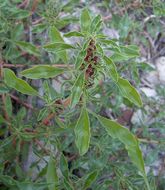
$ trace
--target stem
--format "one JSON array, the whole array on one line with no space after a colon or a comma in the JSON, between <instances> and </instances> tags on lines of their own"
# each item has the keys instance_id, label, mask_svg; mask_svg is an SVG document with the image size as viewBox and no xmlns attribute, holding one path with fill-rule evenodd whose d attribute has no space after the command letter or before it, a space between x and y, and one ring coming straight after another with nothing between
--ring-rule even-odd
<instances>
[{"instance_id":1,"label":"stem","mask_svg":"<svg viewBox=\"0 0 165 190\"><path fill-rule=\"evenodd\" d=\"M158 141L150 139L148 139L138 138L139 141L143 143L147 143L160 144L165 144L165 142Z\"/></svg>"}]
</instances>

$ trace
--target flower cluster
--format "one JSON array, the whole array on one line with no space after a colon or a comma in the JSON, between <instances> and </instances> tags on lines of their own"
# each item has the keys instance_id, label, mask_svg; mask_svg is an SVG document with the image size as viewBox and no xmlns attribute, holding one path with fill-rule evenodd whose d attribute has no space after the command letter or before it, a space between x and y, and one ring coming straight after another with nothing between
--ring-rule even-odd
<instances>
[{"instance_id":1,"label":"flower cluster","mask_svg":"<svg viewBox=\"0 0 165 190\"><path fill-rule=\"evenodd\" d=\"M91 39L88 46L86 51L86 55L84 59L84 62L81 67L81 70L84 70L86 67L85 74L86 85L89 87L93 85L93 81L96 68L96 66L99 60L99 58L96 54L96 48L95 41L92 39Z\"/></svg>"}]
</instances>

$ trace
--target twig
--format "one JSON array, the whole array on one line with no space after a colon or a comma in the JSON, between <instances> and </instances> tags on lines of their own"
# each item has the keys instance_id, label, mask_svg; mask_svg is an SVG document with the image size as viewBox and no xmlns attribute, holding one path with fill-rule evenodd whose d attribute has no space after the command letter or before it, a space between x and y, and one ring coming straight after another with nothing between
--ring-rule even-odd
<instances>
[{"instance_id":1,"label":"twig","mask_svg":"<svg viewBox=\"0 0 165 190\"><path fill-rule=\"evenodd\" d=\"M150 139L138 138L139 141L145 143L159 144L165 144L165 142L163 142L155 140Z\"/></svg>"},{"instance_id":2,"label":"twig","mask_svg":"<svg viewBox=\"0 0 165 190\"><path fill-rule=\"evenodd\" d=\"M156 15L149 15L149 16L145 18L143 22L144 24L150 20L150 19L155 18L156 18Z\"/></svg>"},{"instance_id":3,"label":"twig","mask_svg":"<svg viewBox=\"0 0 165 190\"><path fill-rule=\"evenodd\" d=\"M34 142L47 154L49 154L51 151L45 148L45 146L37 139L35 139Z\"/></svg>"},{"instance_id":4,"label":"twig","mask_svg":"<svg viewBox=\"0 0 165 190\"><path fill-rule=\"evenodd\" d=\"M110 15L112 14L108 15L104 17L103 16L103 21L111 20L112 19L112 15Z\"/></svg>"},{"instance_id":5,"label":"twig","mask_svg":"<svg viewBox=\"0 0 165 190\"><path fill-rule=\"evenodd\" d=\"M41 124L48 125L49 124L51 119L55 117L56 113L52 113L50 114L43 120Z\"/></svg>"},{"instance_id":6,"label":"twig","mask_svg":"<svg viewBox=\"0 0 165 190\"><path fill-rule=\"evenodd\" d=\"M18 103L23 105L25 107L29 109L34 109L32 105L24 102L22 101L17 97L11 94L8 95Z\"/></svg>"},{"instance_id":7,"label":"twig","mask_svg":"<svg viewBox=\"0 0 165 190\"><path fill-rule=\"evenodd\" d=\"M20 5L19 3L18 8L27 8L30 2L30 0L24 0Z\"/></svg>"},{"instance_id":8,"label":"twig","mask_svg":"<svg viewBox=\"0 0 165 190\"><path fill-rule=\"evenodd\" d=\"M27 67L27 65L23 64L14 65L12 64L5 64L2 66L9 68L20 68ZM74 67L72 66L74 65L63 64L54 64L49 66L55 67L64 68ZM34 67L32 66L38 66L36 65L30 65L30 66Z\"/></svg>"},{"instance_id":9,"label":"twig","mask_svg":"<svg viewBox=\"0 0 165 190\"><path fill-rule=\"evenodd\" d=\"M36 25L44 20L44 18L40 18L32 22L32 25Z\"/></svg>"}]
</instances>

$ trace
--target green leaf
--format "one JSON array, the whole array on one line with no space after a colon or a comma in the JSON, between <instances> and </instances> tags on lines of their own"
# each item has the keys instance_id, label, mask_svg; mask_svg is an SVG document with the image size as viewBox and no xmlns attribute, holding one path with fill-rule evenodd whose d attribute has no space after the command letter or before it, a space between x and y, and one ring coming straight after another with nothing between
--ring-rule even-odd
<instances>
[{"instance_id":1,"label":"green leaf","mask_svg":"<svg viewBox=\"0 0 165 190\"><path fill-rule=\"evenodd\" d=\"M39 113L37 119L37 121L40 121L48 115L48 112L47 107L42 109L39 111Z\"/></svg>"},{"instance_id":2,"label":"green leaf","mask_svg":"<svg viewBox=\"0 0 165 190\"><path fill-rule=\"evenodd\" d=\"M89 117L87 112L85 108L83 107L81 111L81 113L74 130L75 132L75 137L76 135L75 142L77 147L79 151L80 155L84 155L88 150L90 141L91 134L90 133L90 126Z\"/></svg>"},{"instance_id":3,"label":"green leaf","mask_svg":"<svg viewBox=\"0 0 165 190\"><path fill-rule=\"evenodd\" d=\"M69 174L68 176L69 173L67 161L65 158L66 157L62 154L61 153L60 164L60 168L63 175L68 181L69 179Z\"/></svg>"},{"instance_id":4,"label":"green leaf","mask_svg":"<svg viewBox=\"0 0 165 190\"><path fill-rule=\"evenodd\" d=\"M103 49L99 43L97 43L96 46L97 51L100 55L101 54L102 57L105 56L103 55L104 53Z\"/></svg>"},{"instance_id":5,"label":"green leaf","mask_svg":"<svg viewBox=\"0 0 165 190\"><path fill-rule=\"evenodd\" d=\"M86 50L83 50L79 51L79 52L76 58L75 67L76 69L80 69L79 68L84 61L84 58L86 54Z\"/></svg>"},{"instance_id":6,"label":"green leaf","mask_svg":"<svg viewBox=\"0 0 165 190\"><path fill-rule=\"evenodd\" d=\"M46 65L38 65L40 66L36 66L29 69L27 69L21 72L21 75L27 77L25 78L35 79L39 79L43 78L45 79L49 78L53 78L63 73L64 71L63 69L59 68Z\"/></svg>"},{"instance_id":7,"label":"green leaf","mask_svg":"<svg viewBox=\"0 0 165 190\"><path fill-rule=\"evenodd\" d=\"M57 186L58 184L58 177L56 169L56 165L55 161L51 155L50 157L47 169L46 178L48 185L49 190L58 190Z\"/></svg>"},{"instance_id":8,"label":"green leaf","mask_svg":"<svg viewBox=\"0 0 165 190\"><path fill-rule=\"evenodd\" d=\"M87 10L86 8L82 10L81 15L80 21L81 23L81 32L89 32L91 21L90 14L89 16L88 8Z\"/></svg>"},{"instance_id":9,"label":"green leaf","mask_svg":"<svg viewBox=\"0 0 165 190\"><path fill-rule=\"evenodd\" d=\"M97 116L98 119L101 124L106 130L107 132L111 137L119 139L122 143L124 143L126 148L128 152L128 154L134 164L139 170L143 175L145 175L144 160L143 162L142 152L141 152L137 138L126 128L122 126L114 121L108 119L101 116Z\"/></svg>"},{"instance_id":10,"label":"green leaf","mask_svg":"<svg viewBox=\"0 0 165 190\"><path fill-rule=\"evenodd\" d=\"M44 49L49 52L56 52L65 50L70 49L74 49L76 48L72 46L72 45L64 43L58 42L54 43L48 44L44 46Z\"/></svg>"},{"instance_id":11,"label":"green leaf","mask_svg":"<svg viewBox=\"0 0 165 190\"><path fill-rule=\"evenodd\" d=\"M5 100L5 110L6 110L8 115L11 117L12 115L12 104L11 99L9 95L6 95Z\"/></svg>"},{"instance_id":12,"label":"green leaf","mask_svg":"<svg viewBox=\"0 0 165 190\"><path fill-rule=\"evenodd\" d=\"M20 108L21 109L17 112L17 116L16 117L18 122L20 122L24 119L27 114L25 107L24 107Z\"/></svg>"},{"instance_id":13,"label":"green leaf","mask_svg":"<svg viewBox=\"0 0 165 190\"><path fill-rule=\"evenodd\" d=\"M23 28L24 30L23 25L22 23L19 24L17 24L11 34L12 41L13 40L19 40L20 38L23 34Z\"/></svg>"},{"instance_id":14,"label":"green leaf","mask_svg":"<svg viewBox=\"0 0 165 190\"><path fill-rule=\"evenodd\" d=\"M63 35L68 38L73 37L83 37L85 36L81 33L76 31L72 31Z\"/></svg>"},{"instance_id":15,"label":"green leaf","mask_svg":"<svg viewBox=\"0 0 165 190\"><path fill-rule=\"evenodd\" d=\"M125 61L130 59L131 58L122 53L116 52L111 56L111 59L115 62Z\"/></svg>"},{"instance_id":16,"label":"green leaf","mask_svg":"<svg viewBox=\"0 0 165 190\"><path fill-rule=\"evenodd\" d=\"M84 73L81 73L78 77L73 86L71 94L71 107L73 107L79 102L81 95L83 91L84 79Z\"/></svg>"},{"instance_id":17,"label":"green leaf","mask_svg":"<svg viewBox=\"0 0 165 190\"><path fill-rule=\"evenodd\" d=\"M94 171L90 173L89 173L85 181L83 188L83 190L85 190L91 186L92 184L96 179L98 175L98 171Z\"/></svg>"},{"instance_id":18,"label":"green leaf","mask_svg":"<svg viewBox=\"0 0 165 190\"><path fill-rule=\"evenodd\" d=\"M66 126L64 122L62 122L60 118L56 116L55 119L55 121L59 127L64 128L66 128Z\"/></svg>"},{"instance_id":19,"label":"green leaf","mask_svg":"<svg viewBox=\"0 0 165 190\"><path fill-rule=\"evenodd\" d=\"M36 24L38 25L34 25L32 31L34 33L40 33L47 29L47 25L45 24Z\"/></svg>"},{"instance_id":20,"label":"green leaf","mask_svg":"<svg viewBox=\"0 0 165 190\"><path fill-rule=\"evenodd\" d=\"M1 124L5 123L5 119L1 116L3 115L0 115L0 124Z\"/></svg>"},{"instance_id":21,"label":"green leaf","mask_svg":"<svg viewBox=\"0 0 165 190\"><path fill-rule=\"evenodd\" d=\"M39 49L38 51L37 47L30 43L22 41L15 41L15 44L19 46L22 50L29 53L30 54L32 54L36 56L39 56L40 54Z\"/></svg>"},{"instance_id":22,"label":"green leaf","mask_svg":"<svg viewBox=\"0 0 165 190\"><path fill-rule=\"evenodd\" d=\"M118 81L117 85L123 96L139 107L143 106L142 105L142 101L141 98L139 94L134 87L130 84L128 80L121 78L119 78Z\"/></svg>"},{"instance_id":23,"label":"green leaf","mask_svg":"<svg viewBox=\"0 0 165 190\"><path fill-rule=\"evenodd\" d=\"M139 52L139 48L137 46L133 45L128 45L130 46L120 46L119 48L114 46L118 52L115 52L111 57L112 60L116 62L119 61L124 61L128 60L132 58L139 57L140 53ZM120 51L117 50L121 49L120 50Z\"/></svg>"},{"instance_id":24,"label":"green leaf","mask_svg":"<svg viewBox=\"0 0 165 190\"><path fill-rule=\"evenodd\" d=\"M3 94L9 92L9 90L4 84L0 84L0 94Z\"/></svg>"},{"instance_id":25,"label":"green leaf","mask_svg":"<svg viewBox=\"0 0 165 190\"><path fill-rule=\"evenodd\" d=\"M59 31L56 27L52 26L53 27L50 27L49 35L51 42L56 43L56 42L65 43L64 40L61 35ZM59 57L66 63L68 59L68 56L66 50L62 50L64 51L56 52Z\"/></svg>"},{"instance_id":26,"label":"green leaf","mask_svg":"<svg viewBox=\"0 0 165 190\"><path fill-rule=\"evenodd\" d=\"M30 16L30 12L22 9L16 9L16 10L14 14L12 14L12 18L18 19L22 19L26 18Z\"/></svg>"},{"instance_id":27,"label":"green leaf","mask_svg":"<svg viewBox=\"0 0 165 190\"><path fill-rule=\"evenodd\" d=\"M115 82L119 81L118 80L118 75L117 70L115 65L111 59L105 56L103 58L107 66L106 69L107 67L107 71Z\"/></svg>"},{"instance_id":28,"label":"green leaf","mask_svg":"<svg viewBox=\"0 0 165 190\"><path fill-rule=\"evenodd\" d=\"M43 190L47 189L47 184L45 183L40 183L42 182L38 183L33 183L30 181L19 182L21 181L18 182L17 180L17 184L18 188L14 190ZM11 189L9 190L13 190L15 189Z\"/></svg>"},{"instance_id":29,"label":"green leaf","mask_svg":"<svg viewBox=\"0 0 165 190\"><path fill-rule=\"evenodd\" d=\"M71 184L70 184L68 180L64 179L64 184L65 190L74 190L74 189Z\"/></svg>"},{"instance_id":30,"label":"green leaf","mask_svg":"<svg viewBox=\"0 0 165 190\"><path fill-rule=\"evenodd\" d=\"M135 45L130 45L126 46L120 46L121 52L125 54L126 56L131 58L138 57L139 57L140 53L139 52L139 48Z\"/></svg>"},{"instance_id":31,"label":"green leaf","mask_svg":"<svg viewBox=\"0 0 165 190\"><path fill-rule=\"evenodd\" d=\"M95 32L95 33L100 30L101 24L102 24L102 20L100 15L97 15L92 21L90 27L90 29L91 33Z\"/></svg>"},{"instance_id":32,"label":"green leaf","mask_svg":"<svg viewBox=\"0 0 165 190\"><path fill-rule=\"evenodd\" d=\"M119 46L117 45L115 40L110 40L104 39L100 39L99 41L104 44L106 45L110 45L110 46L119 48Z\"/></svg>"},{"instance_id":33,"label":"green leaf","mask_svg":"<svg viewBox=\"0 0 165 190\"><path fill-rule=\"evenodd\" d=\"M13 71L9 69L5 68L4 70L3 68L4 74L4 80L7 85L12 88L13 88L18 91L24 94L30 95L34 95L36 96L38 95L37 91L30 86L27 82L19 78L17 78Z\"/></svg>"},{"instance_id":34,"label":"green leaf","mask_svg":"<svg viewBox=\"0 0 165 190\"><path fill-rule=\"evenodd\" d=\"M9 187L14 189L15 186L16 188L17 183L18 182L11 177L6 175L4 175L0 174L1 183L5 185L7 187Z\"/></svg>"}]
</instances>

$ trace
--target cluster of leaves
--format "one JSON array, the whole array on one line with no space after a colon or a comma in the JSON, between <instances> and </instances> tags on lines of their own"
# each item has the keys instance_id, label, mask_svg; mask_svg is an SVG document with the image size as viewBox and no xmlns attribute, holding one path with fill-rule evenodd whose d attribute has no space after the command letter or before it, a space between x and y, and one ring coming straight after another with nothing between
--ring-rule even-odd
<instances>
[{"instance_id":1,"label":"cluster of leaves","mask_svg":"<svg viewBox=\"0 0 165 190\"><path fill-rule=\"evenodd\" d=\"M151 189L146 174L141 150L139 144L139 140L125 127L101 113L101 107L112 107L108 105L109 98L114 96L122 98L122 102L133 107L141 107L142 103L140 95L131 83L122 74L123 68L120 67L120 62L132 60L139 56L139 50L137 46L133 45L124 45L115 39L110 39L102 33L102 28L103 24L102 17L99 15L92 18L87 9L83 9L79 19L68 16L60 17L61 12L68 13L72 12L74 6L79 6L76 1L70 1L66 4L58 2L50 1L42 2L38 4L38 13L33 12L38 1L30 2L29 10L18 8L22 1L17 1L13 3L7 0L1 2L0 9L3 22L0 23L0 28L1 72L0 91L2 99L0 118L1 129L0 138L1 136L0 151L2 156L0 160L0 185L1 189L39 189L44 190L65 189L69 190L78 189L107 189L110 187L118 189ZM80 20L80 31L71 31L62 35L60 29L64 28L69 22ZM42 23L33 25L32 17L38 19L39 15L43 19ZM135 168L131 165L126 156L122 156L126 151L137 170L135 175ZM55 81L59 82L61 89L59 93L52 83ZM31 67L24 70L6 68L15 65L13 68L22 68L22 64ZM73 39L76 38L76 43L69 43L69 38ZM105 103L100 96L108 96ZM18 103L23 105L23 107L17 107ZM124 30L122 38L127 34ZM41 88L37 86L37 82L41 84ZM124 169L119 167L124 164ZM113 171L110 176L108 171ZM21 97L19 100L16 96ZM25 103L26 99L29 103Z\"/></svg>"}]
</instances>

